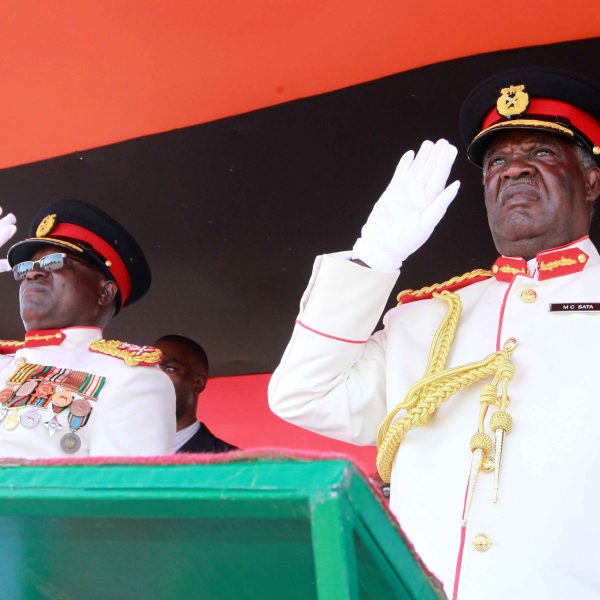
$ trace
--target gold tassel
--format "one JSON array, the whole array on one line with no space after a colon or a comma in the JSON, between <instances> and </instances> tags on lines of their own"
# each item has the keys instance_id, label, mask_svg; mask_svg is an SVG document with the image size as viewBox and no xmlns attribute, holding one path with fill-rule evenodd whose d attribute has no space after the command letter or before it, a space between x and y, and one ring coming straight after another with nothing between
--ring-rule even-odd
<instances>
[{"instance_id":1,"label":"gold tassel","mask_svg":"<svg viewBox=\"0 0 600 600\"><path fill-rule=\"evenodd\" d=\"M467 525L468 516L474 496L478 480L479 475L484 457L489 453L492 443L490 436L480 431L472 436L470 443L471 450L473 454L471 463L471 467L469 476L465 506L463 517L463 525Z\"/></svg>"},{"instance_id":2,"label":"gold tassel","mask_svg":"<svg viewBox=\"0 0 600 600\"><path fill-rule=\"evenodd\" d=\"M509 433L512 428L512 418L510 414L504 410L498 410L492 415L491 424L491 429L495 432L496 444L494 478L494 490L493 501L495 504L498 500L500 473L503 451L505 434Z\"/></svg>"}]
</instances>

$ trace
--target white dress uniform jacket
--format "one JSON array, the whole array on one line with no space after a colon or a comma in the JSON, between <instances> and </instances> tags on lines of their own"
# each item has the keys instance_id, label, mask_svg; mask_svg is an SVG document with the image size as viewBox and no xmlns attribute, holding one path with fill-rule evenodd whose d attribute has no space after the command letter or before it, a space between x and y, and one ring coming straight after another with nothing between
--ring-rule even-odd
<instances>
[{"instance_id":1,"label":"white dress uniform jacket","mask_svg":"<svg viewBox=\"0 0 600 600\"><path fill-rule=\"evenodd\" d=\"M41 410L41 422L31 430L19 425L13 430L7 430L0 421L0 457L37 458L63 458L67 456L143 456L168 454L174 452L175 426L175 393L170 379L156 366L130 366L118 358L89 351L90 343L103 337L101 330L94 327L74 327L61 330L65 337L61 344L18 349L14 355L0 355L0 390L5 389L11 376L24 363L56 367L106 377L105 383L96 400L91 402L92 411L86 424L75 432L81 441L81 448L74 454L65 454L60 447L61 437L70 431L68 420L69 410L65 409L56 416L62 428L51 435L45 424L55 416L50 405ZM33 407L19 408L21 414Z\"/></svg>"},{"instance_id":2,"label":"white dress uniform jacket","mask_svg":"<svg viewBox=\"0 0 600 600\"><path fill-rule=\"evenodd\" d=\"M409 430L399 450L392 470L391 509L429 568L443 581L446 593L467 600L504 600L508 598L589 599L600 597L600 552L595 544L600 537L600 351L600 313L579 310L585 303L600 303L600 256L587 237L565 248L585 263L578 273L565 274L555 248L528 262L529 274L514 276L512 283L491 278L459 289L463 310L447 368L481 360L513 336L518 341L512 359L516 370L509 389L513 430L506 436L498 502L493 504L493 473L481 473L466 528L460 526L471 459L469 439L477 429L480 389L487 379L463 390L443 404L428 425ZM446 312L446 303L438 299L427 299L399 306L386 313L383 330L371 335L397 277L362 267L328 254L317 258L290 343L269 385L271 410L286 420L323 435L358 444L374 444L380 422L423 375L433 337ZM480 532L488 535L492 545L484 552L476 550L471 542ZM550 303L562 305L565 311L549 312ZM546 269L540 281L540 265Z\"/></svg>"}]
</instances>

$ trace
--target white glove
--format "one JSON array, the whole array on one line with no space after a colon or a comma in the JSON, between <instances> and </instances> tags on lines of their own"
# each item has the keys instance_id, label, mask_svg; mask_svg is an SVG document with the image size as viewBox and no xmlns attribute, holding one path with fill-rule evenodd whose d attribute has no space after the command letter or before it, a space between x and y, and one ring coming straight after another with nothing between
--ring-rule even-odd
<instances>
[{"instance_id":1,"label":"white glove","mask_svg":"<svg viewBox=\"0 0 600 600\"><path fill-rule=\"evenodd\" d=\"M16 218L11 212L0 220L0 247L4 245L15 233L17 229L16 226ZM6 259L2 259L0 262L0 273L11 270ZM2 210L0 206L0 215L2 214Z\"/></svg>"},{"instance_id":2,"label":"white glove","mask_svg":"<svg viewBox=\"0 0 600 600\"><path fill-rule=\"evenodd\" d=\"M416 156L412 150L405 153L400 160L390 184L375 205L353 249L353 259L359 259L372 268L388 272L397 272L405 259L414 252L427 240L457 194L460 184L458 180L445 187L458 150L444 139L440 139L434 144L430 141L424 141Z\"/></svg>"}]
</instances>

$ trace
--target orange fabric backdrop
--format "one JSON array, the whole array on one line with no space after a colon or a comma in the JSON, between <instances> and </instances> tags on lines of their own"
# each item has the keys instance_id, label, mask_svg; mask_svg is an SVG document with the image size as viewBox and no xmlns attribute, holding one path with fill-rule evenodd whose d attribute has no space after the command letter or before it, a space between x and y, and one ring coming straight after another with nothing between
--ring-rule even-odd
<instances>
[{"instance_id":1,"label":"orange fabric backdrop","mask_svg":"<svg viewBox=\"0 0 600 600\"><path fill-rule=\"evenodd\" d=\"M500 4L469 0L457 3L434 0L419 2L344 0L138 0L23 0L3 3L0 24L0 70L3 92L0 100L3 138L0 147L0 167L20 164L144 135L196 124L274 104L335 89L431 63L487 51L594 37L600 34L600 5L597 0L571 0L567 6L551 0L506 0Z\"/></svg>"}]
</instances>

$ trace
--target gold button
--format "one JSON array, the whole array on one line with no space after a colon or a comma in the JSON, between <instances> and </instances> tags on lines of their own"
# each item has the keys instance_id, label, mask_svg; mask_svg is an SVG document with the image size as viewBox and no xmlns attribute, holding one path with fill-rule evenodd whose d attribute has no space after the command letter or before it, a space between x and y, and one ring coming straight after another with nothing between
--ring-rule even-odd
<instances>
[{"instance_id":1,"label":"gold button","mask_svg":"<svg viewBox=\"0 0 600 600\"><path fill-rule=\"evenodd\" d=\"M586 262L587 258L585 254L582 253L578 255L578 262L582 264Z\"/></svg>"},{"instance_id":2,"label":"gold button","mask_svg":"<svg viewBox=\"0 0 600 600\"><path fill-rule=\"evenodd\" d=\"M16 359L15 364L17 367L21 367L25 365L27 361L26 360L24 357L18 357L20 358Z\"/></svg>"},{"instance_id":3,"label":"gold button","mask_svg":"<svg viewBox=\"0 0 600 600\"><path fill-rule=\"evenodd\" d=\"M492 544L490 536L484 533L478 533L474 538L472 544L475 550L481 552L485 552L490 548Z\"/></svg>"},{"instance_id":4,"label":"gold button","mask_svg":"<svg viewBox=\"0 0 600 600\"><path fill-rule=\"evenodd\" d=\"M493 273L497 273L499 269L498 265L494 264L492 267L492 271Z\"/></svg>"},{"instance_id":5,"label":"gold button","mask_svg":"<svg viewBox=\"0 0 600 600\"><path fill-rule=\"evenodd\" d=\"M529 288L525 288L521 293L521 299L526 303L532 303L536 300L537 296L537 294L534 289Z\"/></svg>"}]
</instances>

